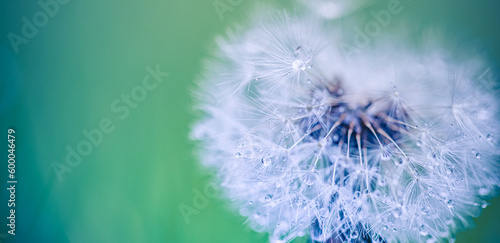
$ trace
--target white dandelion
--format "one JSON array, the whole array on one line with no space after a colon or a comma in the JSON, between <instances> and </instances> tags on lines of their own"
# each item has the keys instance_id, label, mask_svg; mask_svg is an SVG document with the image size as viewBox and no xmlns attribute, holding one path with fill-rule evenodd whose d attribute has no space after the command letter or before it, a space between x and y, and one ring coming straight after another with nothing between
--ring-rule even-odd
<instances>
[{"instance_id":1,"label":"white dandelion","mask_svg":"<svg viewBox=\"0 0 500 243\"><path fill-rule=\"evenodd\" d=\"M207 166L215 169L227 195L254 230L269 233L271 242L289 242L295 238L307 235L316 242L374 242L443 241L453 239L455 232L468 226L499 188L498 147L496 137L499 133L497 101L491 91L482 87L478 78L486 68L480 59L471 57L465 59L428 45L423 49L405 48L389 43L368 48L353 56L344 57L338 47L342 37L322 18L293 16L283 13L276 17L267 18L248 30L231 32L228 38L218 38L219 52L207 67L196 95L199 101L196 107L206 114L195 126L191 136L201 142L200 160Z\"/></svg>"}]
</instances>

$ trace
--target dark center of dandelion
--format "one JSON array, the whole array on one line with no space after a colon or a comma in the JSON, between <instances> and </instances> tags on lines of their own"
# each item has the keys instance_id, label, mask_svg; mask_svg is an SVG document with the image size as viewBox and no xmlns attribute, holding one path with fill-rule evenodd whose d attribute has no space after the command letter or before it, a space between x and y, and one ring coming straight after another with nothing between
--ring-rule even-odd
<instances>
[{"instance_id":1,"label":"dark center of dandelion","mask_svg":"<svg viewBox=\"0 0 500 243\"><path fill-rule=\"evenodd\" d=\"M396 153L402 156L406 156L396 142L400 138L406 127L404 122L408 117L407 113L403 110L393 107L378 100L374 99L363 105L355 104L346 101L343 89L338 85L333 88L327 89L328 95L333 99L328 99L327 103L316 102L306 109L310 116L307 116L300 121L301 126L307 135L311 139L319 141L327 145L336 146L348 157L358 157L363 160L363 151L369 148L377 150L379 147L380 155L382 160L389 160ZM312 111L316 108L317 112Z\"/></svg>"}]
</instances>

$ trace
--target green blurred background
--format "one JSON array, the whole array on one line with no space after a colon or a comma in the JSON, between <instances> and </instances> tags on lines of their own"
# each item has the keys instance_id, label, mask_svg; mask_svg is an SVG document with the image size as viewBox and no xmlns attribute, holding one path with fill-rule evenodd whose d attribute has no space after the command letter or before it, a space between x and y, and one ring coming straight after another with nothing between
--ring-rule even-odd
<instances>
[{"instance_id":1,"label":"green blurred background","mask_svg":"<svg viewBox=\"0 0 500 243\"><path fill-rule=\"evenodd\" d=\"M243 23L257 2L271 3L279 8L286 7L287 1L243 1L224 13L224 19L220 18L211 0L127 1L72 0L65 4L59 4L59 9L38 31L34 37L19 45L17 54L8 39L9 32L21 35L23 16L31 20L42 9L36 1L19 0L0 2L0 134L6 137L8 127L16 129L17 180L16 236L6 236L8 192L3 190L0 200L0 242L267 242L267 235L253 232L243 225L244 219L233 212L225 199L214 198L186 223L179 209L180 204L191 205L196 190L203 190L211 178L211 172L203 170L196 160L188 134L195 117L190 111L192 103L189 89L200 72L202 59L208 56L215 36L236 23ZM398 18L426 26L440 25L459 31L478 43L492 63L492 70L498 70L500 61L499 4L493 1L446 0L442 1L403 1L406 10ZM102 118L109 118L115 127L71 172L64 174L60 182L52 166L54 162L64 163L67 145L75 149L78 143L85 139L82 130L97 129ZM109 107L112 103L141 84L149 66L155 69L157 64L162 71L170 73L155 89L148 91L143 101L123 120ZM500 236L497 226L500 213L500 201L497 197L476 221L477 227L457 235L457 242L495 242ZM1 163L1 184L7 188L7 161ZM379 1L362 12L368 18L369 9L382 9L388 1ZM1 140L0 158L7 158L6 138ZM303 238L294 242L305 242ZM227 4L232 1L220 0Z\"/></svg>"}]
</instances>

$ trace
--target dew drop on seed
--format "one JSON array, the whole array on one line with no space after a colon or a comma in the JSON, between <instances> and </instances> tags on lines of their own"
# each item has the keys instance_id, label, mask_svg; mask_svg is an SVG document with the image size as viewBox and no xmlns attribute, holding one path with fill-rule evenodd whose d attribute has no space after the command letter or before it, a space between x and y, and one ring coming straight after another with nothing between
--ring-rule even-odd
<instances>
[{"instance_id":1,"label":"dew drop on seed","mask_svg":"<svg viewBox=\"0 0 500 243\"><path fill-rule=\"evenodd\" d=\"M319 215L321 218L325 218L327 217L329 212L328 209L325 208L321 208L319 211Z\"/></svg>"},{"instance_id":2,"label":"dew drop on seed","mask_svg":"<svg viewBox=\"0 0 500 243\"><path fill-rule=\"evenodd\" d=\"M380 159L383 161L387 161L390 160L390 156L389 152L382 152L380 155Z\"/></svg>"},{"instance_id":3,"label":"dew drop on seed","mask_svg":"<svg viewBox=\"0 0 500 243\"><path fill-rule=\"evenodd\" d=\"M486 187L480 187L478 191L479 195L484 196L489 194L489 189Z\"/></svg>"},{"instance_id":4,"label":"dew drop on seed","mask_svg":"<svg viewBox=\"0 0 500 243\"><path fill-rule=\"evenodd\" d=\"M316 174L313 172L307 172L304 176L304 183L309 186L313 185L317 180L318 179Z\"/></svg>"},{"instance_id":5,"label":"dew drop on seed","mask_svg":"<svg viewBox=\"0 0 500 243\"><path fill-rule=\"evenodd\" d=\"M269 157L263 157L261 160L261 162L263 166L267 166L271 164L271 158Z\"/></svg>"},{"instance_id":6,"label":"dew drop on seed","mask_svg":"<svg viewBox=\"0 0 500 243\"><path fill-rule=\"evenodd\" d=\"M430 211L429 207L425 206L423 208L422 206L421 213L424 215L426 215L430 213Z\"/></svg>"},{"instance_id":7,"label":"dew drop on seed","mask_svg":"<svg viewBox=\"0 0 500 243\"><path fill-rule=\"evenodd\" d=\"M425 236L429 235L428 234L428 233L425 229L425 225L421 225L419 228L419 231L420 235Z\"/></svg>"},{"instance_id":8,"label":"dew drop on seed","mask_svg":"<svg viewBox=\"0 0 500 243\"><path fill-rule=\"evenodd\" d=\"M294 52L294 57L296 58L292 64L293 68L297 70L299 69L301 70L305 70L306 68L310 68L311 64L310 63L312 60L313 56L313 52L309 47L305 46L298 46Z\"/></svg>"},{"instance_id":9,"label":"dew drop on seed","mask_svg":"<svg viewBox=\"0 0 500 243\"><path fill-rule=\"evenodd\" d=\"M450 199L450 200L447 201L447 204L449 208L453 208L455 206L455 202L454 201Z\"/></svg>"},{"instance_id":10,"label":"dew drop on seed","mask_svg":"<svg viewBox=\"0 0 500 243\"><path fill-rule=\"evenodd\" d=\"M306 67L303 61L299 59L297 59L292 63L292 67L297 70L305 70L306 68ZM309 81L308 82L309 84Z\"/></svg>"},{"instance_id":11,"label":"dew drop on seed","mask_svg":"<svg viewBox=\"0 0 500 243\"><path fill-rule=\"evenodd\" d=\"M393 212L393 216L396 218L400 218L403 212L402 213L402 208L400 207L396 207L398 208L395 208Z\"/></svg>"},{"instance_id":12,"label":"dew drop on seed","mask_svg":"<svg viewBox=\"0 0 500 243\"><path fill-rule=\"evenodd\" d=\"M484 201L481 206L481 208L485 209L488 205L489 204L485 201Z\"/></svg>"}]
</instances>

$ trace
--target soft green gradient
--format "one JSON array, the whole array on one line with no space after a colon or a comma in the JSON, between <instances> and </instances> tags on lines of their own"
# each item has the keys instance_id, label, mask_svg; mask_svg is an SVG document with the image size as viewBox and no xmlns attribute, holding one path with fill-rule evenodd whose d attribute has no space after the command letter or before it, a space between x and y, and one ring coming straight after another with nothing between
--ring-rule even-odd
<instances>
[{"instance_id":1,"label":"soft green gradient","mask_svg":"<svg viewBox=\"0 0 500 243\"><path fill-rule=\"evenodd\" d=\"M210 173L200 168L193 152L194 147L187 137L195 118L190 111L191 101L189 90L200 71L202 59L208 55L214 36L233 24L244 20L256 1L245 1L226 14L224 21L220 20L210 0L130 1L71 0L68 4L60 6L59 10L29 43L19 45L19 54L14 54L6 34L10 32L20 33L23 16L31 18L40 8L35 1L3 1L0 5L1 102L0 111L0 134L6 134L7 128L15 127L17 138L17 235L6 242L267 242L267 235L253 232L243 225L244 218L235 215L225 199L210 199L210 204L186 224L178 208L181 203L192 205L195 189L202 190L210 180ZM500 57L497 9L500 4L472 3L466 0L456 1L447 0L437 5L430 1L409 3L404 15L411 21L425 25L436 22L482 40L485 51L497 69ZM97 128L102 118L110 118L117 129L105 137L72 173L66 174L63 182L58 182L51 164L55 161L64 162L66 145L73 147L84 138L81 130ZM148 66L154 67L158 64L171 74L122 120L110 108L111 102L141 83ZM493 242L500 237L500 232L495 228L500 214L500 200L496 199L477 220L478 228L459 234L457 242ZM0 239L5 230L7 193L3 191L0 203ZM0 158L6 158L6 141L1 140ZM5 184L6 170L1 181Z\"/></svg>"}]
</instances>

